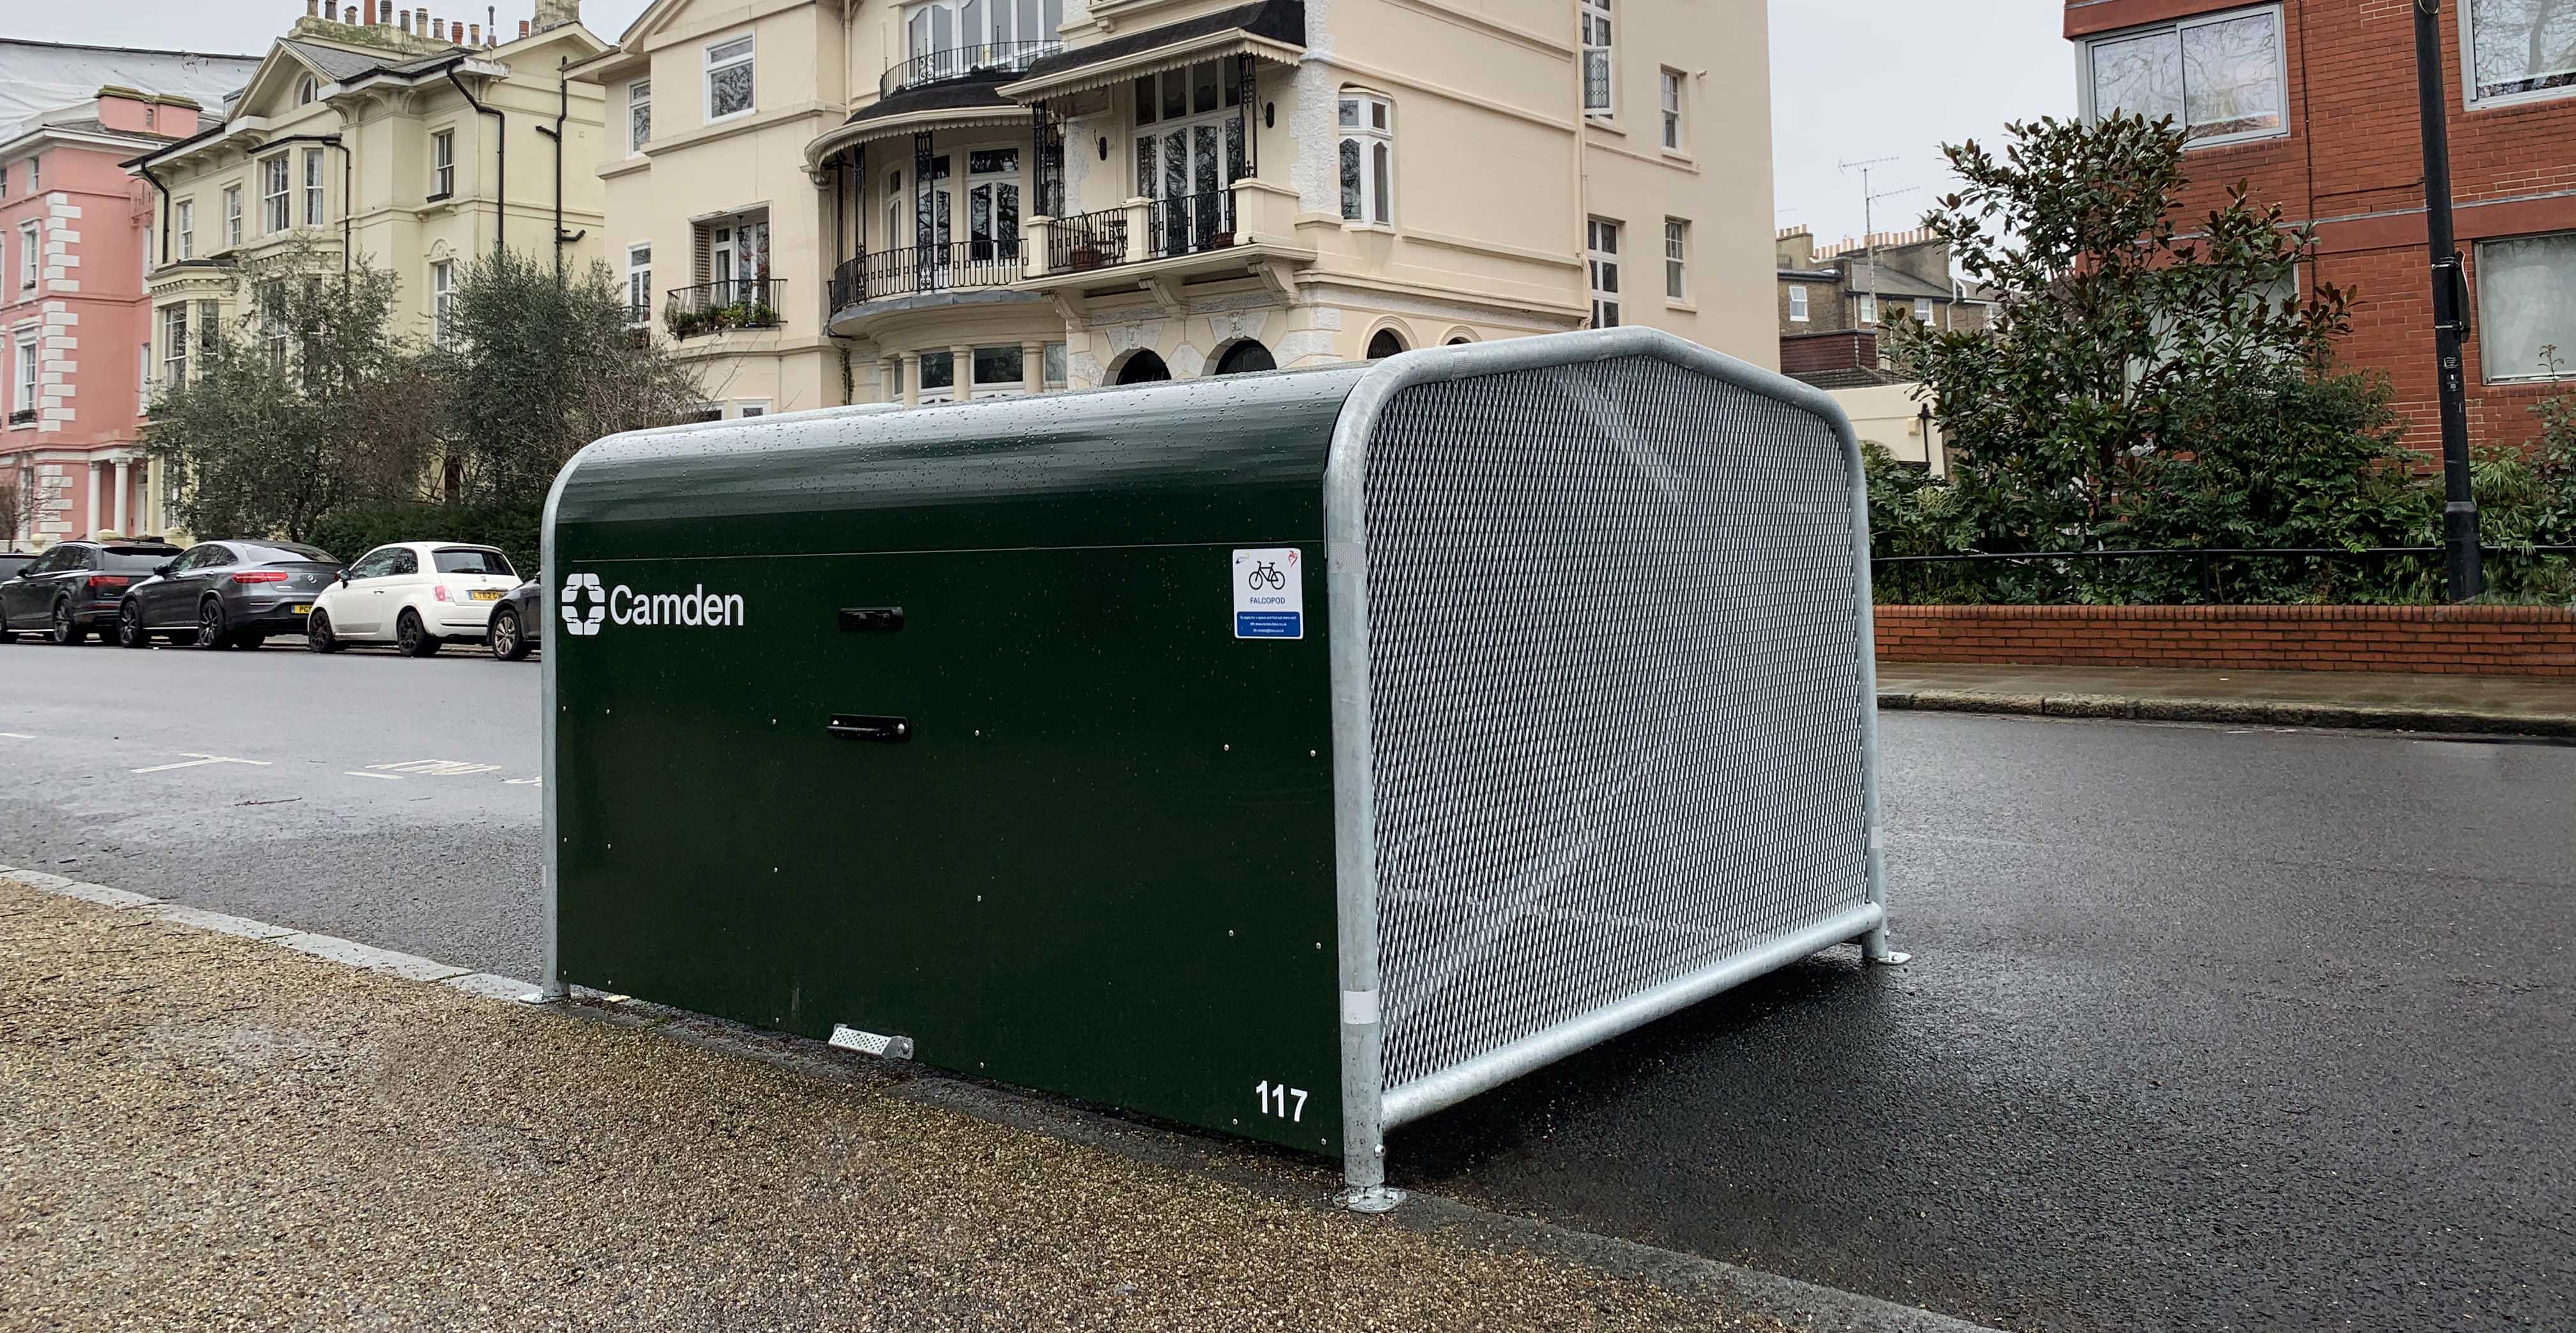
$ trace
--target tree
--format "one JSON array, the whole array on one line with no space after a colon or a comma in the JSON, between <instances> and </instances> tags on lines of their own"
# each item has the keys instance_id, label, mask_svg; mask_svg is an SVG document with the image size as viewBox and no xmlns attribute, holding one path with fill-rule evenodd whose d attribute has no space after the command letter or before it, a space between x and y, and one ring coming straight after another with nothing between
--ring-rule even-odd
<instances>
[{"instance_id":1,"label":"tree","mask_svg":"<svg viewBox=\"0 0 2576 1333\"><path fill-rule=\"evenodd\" d=\"M0 456L0 546L9 545L32 537L41 515L41 494L35 483L33 470L18 458Z\"/></svg>"},{"instance_id":2,"label":"tree","mask_svg":"<svg viewBox=\"0 0 2576 1333\"><path fill-rule=\"evenodd\" d=\"M470 263L459 276L452 299L449 339L428 357L435 376L450 388L443 419L458 501L536 510L559 469L581 447L608 434L675 423L702 404L704 395L693 373L658 345L628 328L625 296L605 264L595 262L573 281L560 280L551 266L508 250Z\"/></svg>"},{"instance_id":3,"label":"tree","mask_svg":"<svg viewBox=\"0 0 2576 1333\"><path fill-rule=\"evenodd\" d=\"M1951 450L1948 485L1921 489L1903 502L1938 509L1899 526L1967 549L1997 552L2132 547L2365 546L2416 541L2434 514L2408 463L2384 386L2335 367L2334 347L2350 326L2348 294L2327 284L2299 290L2300 262L2312 255L2313 235L2234 186L2224 205L2183 226L2178 211L2185 136L2172 122L2118 116L2090 125L2048 119L2014 126L2001 158L1973 142L1944 149L1966 188L1944 199L1925 225L1950 243L1965 275L1995 291L1999 306L1990 330L1939 332L1899 318L1890 337L1895 364L1927 385ZM2210 579L2187 563L2090 561L2060 569L2013 565L2017 575L2076 597L2178 596ZM2317 570L2279 567L2293 584Z\"/></svg>"},{"instance_id":4,"label":"tree","mask_svg":"<svg viewBox=\"0 0 2576 1333\"><path fill-rule=\"evenodd\" d=\"M151 406L147 442L171 480L175 515L187 530L204 535L274 536L303 541L332 509L357 501L415 494L436 445L438 386L390 324L398 285L391 273L357 262L344 274L319 274L315 255L291 252L270 260L248 278L250 313L230 329L217 323L194 330L188 375L163 387Z\"/></svg>"}]
</instances>

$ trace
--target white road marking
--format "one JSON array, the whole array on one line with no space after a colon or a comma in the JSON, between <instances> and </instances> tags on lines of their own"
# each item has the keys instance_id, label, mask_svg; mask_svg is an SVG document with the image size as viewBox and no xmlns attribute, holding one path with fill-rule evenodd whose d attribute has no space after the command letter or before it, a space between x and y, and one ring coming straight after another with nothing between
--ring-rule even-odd
<instances>
[{"instance_id":1,"label":"white road marking","mask_svg":"<svg viewBox=\"0 0 2576 1333\"><path fill-rule=\"evenodd\" d=\"M239 758L208 755L195 752L179 752L191 756L188 761L140 768L129 771L135 774L145 774L182 769L211 764L240 764L256 766L270 766L271 761L258 761Z\"/></svg>"},{"instance_id":2,"label":"white road marking","mask_svg":"<svg viewBox=\"0 0 2576 1333\"><path fill-rule=\"evenodd\" d=\"M504 780L506 785L541 785L542 778L529 777L531 778L516 778Z\"/></svg>"},{"instance_id":3,"label":"white road marking","mask_svg":"<svg viewBox=\"0 0 2576 1333\"><path fill-rule=\"evenodd\" d=\"M430 759L367 765L372 771L409 773L427 776L461 776L499 771L500 765L480 764L458 761Z\"/></svg>"},{"instance_id":4,"label":"white road marking","mask_svg":"<svg viewBox=\"0 0 2576 1333\"><path fill-rule=\"evenodd\" d=\"M35 739L35 737L29 734L8 732L0 732L0 737L16 739Z\"/></svg>"},{"instance_id":5,"label":"white road marking","mask_svg":"<svg viewBox=\"0 0 2576 1333\"><path fill-rule=\"evenodd\" d=\"M403 780L400 776L386 773L359 771L345 771L343 775L385 780Z\"/></svg>"}]
</instances>

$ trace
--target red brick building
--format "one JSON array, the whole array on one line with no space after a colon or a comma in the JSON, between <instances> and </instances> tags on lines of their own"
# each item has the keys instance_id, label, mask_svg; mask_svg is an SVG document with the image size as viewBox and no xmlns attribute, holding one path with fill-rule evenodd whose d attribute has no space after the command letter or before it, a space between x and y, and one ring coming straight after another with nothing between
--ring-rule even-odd
<instances>
[{"instance_id":1,"label":"red brick building","mask_svg":"<svg viewBox=\"0 0 2576 1333\"><path fill-rule=\"evenodd\" d=\"M2350 362L2391 376L2415 446L2438 453L2439 427L2411 0L2067 0L2065 35L2078 45L2079 92L2087 115L2122 110L2174 116L2194 133L2186 215L2206 213L2236 180L2318 230L2319 255L2309 282L2325 281L2355 292L2355 330L2343 349ZM2525 443L2538 433L2529 408L2545 398L2576 392L2576 4L2563 0L2442 0L2441 20L2458 239L2469 260L2474 333L2466 345L2469 422L2473 446Z\"/></svg>"}]
</instances>

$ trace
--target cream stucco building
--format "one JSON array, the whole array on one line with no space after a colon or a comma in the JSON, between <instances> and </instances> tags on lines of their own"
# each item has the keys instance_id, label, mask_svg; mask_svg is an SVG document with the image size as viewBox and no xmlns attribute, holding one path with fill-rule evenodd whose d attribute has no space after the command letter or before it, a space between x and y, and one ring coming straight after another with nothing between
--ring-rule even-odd
<instances>
[{"instance_id":1,"label":"cream stucco building","mask_svg":"<svg viewBox=\"0 0 2576 1333\"><path fill-rule=\"evenodd\" d=\"M307 0L307 14L272 46L219 123L129 164L158 192L148 287L154 314L147 357L156 385L182 375L211 328L229 327L246 313L247 275L282 254L333 269L354 258L390 270L400 281L396 332L427 340L440 336L447 295L467 262L502 245L577 269L603 255L601 185L595 173L602 116L597 87L569 77L567 69L605 49L579 22L577 0L542 0L514 36L373 0ZM156 480L149 506L157 516L164 499Z\"/></svg>"},{"instance_id":2,"label":"cream stucco building","mask_svg":"<svg viewBox=\"0 0 2576 1333\"><path fill-rule=\"evenodd\" d=\"M657 0L612 48L576 69L604 104L607 255L626 272L635 313L699 368L714 414L737 415L871 401L926 401L1350 360L1408 348L1621 323L1655 325L1764 365L1774 365L1768 46L1762 0Z\"/></svg>"}]
</instances>

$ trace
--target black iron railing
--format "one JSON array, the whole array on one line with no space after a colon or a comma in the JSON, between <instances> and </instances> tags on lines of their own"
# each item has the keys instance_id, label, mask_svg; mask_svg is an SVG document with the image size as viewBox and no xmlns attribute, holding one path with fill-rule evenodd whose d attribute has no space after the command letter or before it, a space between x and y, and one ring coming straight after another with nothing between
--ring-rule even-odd
<instances>
[{"instance_id":1,"label":"black iron railing","mask_svg":"<svg viewBox=\"0 0 2576 1333\"><path fill-rule=\"evenodd\" d=\"M629 326L648 325L652 319L652 307L648 304L629 304L626 308L624 323Z\"/></svg>"},{"instance_id":2,"label":"black iron railing","mask_svg":"<svg viewBox=\"0 0 2576 1333\"><path fill-rule=\"evenodd\" d=\"M914 57L889 68L881 78L880 97L888 96L907 88L961 78L1019 73L1040 59L1061 49L1058 40L989 43L949 48Z\"/></svg>"},{"instance_id":3,"label":"black iron railing","mask_svg":"<svg viewBox=\"0 0 2576 1333\"><path fill-rule=\"evenodd\" d=\"M8 417L8 425L21 425L34 422L37 417L37 410L33 408L25 408L12 411Z\"/></svg>"},{"instance_id":4,"label":"black iron railing","mask_svg":"<svg viewBox=\"0 0 2576 1333\"><path fill-rule=\"evenodd\" d=\"M780 326L779 293L784 281L773 279L737 279L671 290L664 311L664 324L673 337L684 339L727 330L776 328Z\"/></svg>"},{"instance_id":5,"label":"black iron railing","mask_svg":"<svg viewBox=\"0 0 2576 1333\"><path fill-rule=\"evenodd\" d=\"M832 295L835 309L844 309L871 301L950 290L996 287L1018 281L1024 268L1020 238L1016 237L960 241L942 245L877 252L844 262L834 270Z\"/></svg>"},{"instance_id":6,"label":"black iron railing","mask_svg":"<svg viewBox=\"0 0 2576 1333\"><path fill-rule=\"evenodd\" d=\"M1206 252L1232 246L1235 236L1235 202L1231 189L1154 201L1151 209L1149 257L1160 258Z\"/></svg>"},{"instance_id":7,"label":"black iron railing","mask_svg":"<svg viewBox=\"0 0 2576 1333\"><path fill-rule=\"evenodd\" d=\"M1122 264L1126 258L1127 224L1125 209L1112 209L1055 219L1050 232L1048 261L1050 273L1090 270Z\"/></svg>"}]
</instances>

